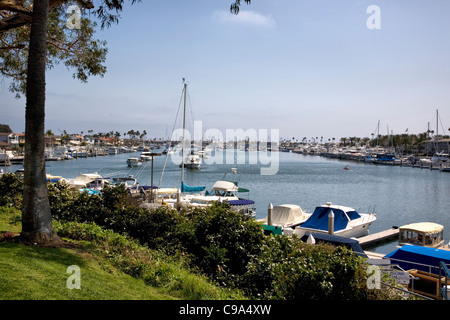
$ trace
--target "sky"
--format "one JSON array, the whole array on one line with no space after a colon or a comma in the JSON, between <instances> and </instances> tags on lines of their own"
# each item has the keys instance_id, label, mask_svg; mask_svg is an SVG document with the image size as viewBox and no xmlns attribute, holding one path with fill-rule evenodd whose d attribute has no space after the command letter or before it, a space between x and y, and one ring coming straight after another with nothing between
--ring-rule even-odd
<instances>
[{"instance_id":1,"label":"sky","mask_svg":"<svg viewBox=\"0 0 450 320\"><path fill-rule=\"evenodd\" d=\"M91 77L86 85L72 78L72 71L60 66L47 71L46 128L59 135L65 129L68 133L118 131L122 133L132 130L146 131L149 138L170 136L179 109L183 86L182 77L188 81L190 120L201 121L203 131L216 129L225 135L227 129L260 130L278 130L280 138L293 139L313 138L370 137L380 127L380 134L392 133L396 134L425 132L429 126L435 131L437 109L442 125L438 131L450 129L450 2L446 0L360 0L253 0L250 5L243 4L237 17L228 11L233 0L176 0L154 1L144 0L139 4L126 6L117 25L97 32L96 37L108 42L107 72L104 77ZM14 132L24 132L25 98L17 99L8 91L9 79L0 79L0 123L9 124ZM368 10L375 4L380 11Z\"/></svg>"}]
</instances>

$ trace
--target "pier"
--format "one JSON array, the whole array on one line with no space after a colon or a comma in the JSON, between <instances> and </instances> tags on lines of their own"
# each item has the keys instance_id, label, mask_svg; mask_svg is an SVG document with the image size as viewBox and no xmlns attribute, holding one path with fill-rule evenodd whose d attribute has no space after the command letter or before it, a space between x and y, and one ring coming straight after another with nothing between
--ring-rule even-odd
<instances>
[{"instance_id":1,"label":"pier","mask_svg":"<svg viewBox=\"0 0 450 320\"><path fill-rule=\"evenodd\" d=\"M359 244L360 242L361 247L365 247L381 242L393 239L398 237L399 232L399 228L394 227L393 228L376 233L372 234L359 238L358 237Z\"/></svg>"}]
</instances>

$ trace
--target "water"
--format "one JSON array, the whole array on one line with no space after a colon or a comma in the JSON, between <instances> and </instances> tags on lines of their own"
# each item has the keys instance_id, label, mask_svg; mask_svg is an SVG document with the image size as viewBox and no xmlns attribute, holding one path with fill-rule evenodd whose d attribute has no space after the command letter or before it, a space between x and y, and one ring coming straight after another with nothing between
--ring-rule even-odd
<instances>
[{"instance_id":1,"label":"water","mask_svg":"<svg viewBox=\"0 0 450 320\"><path fill-rule=\"evenodd\" d=\"M223 159L224 164L203 164L201 170L185 170L184 180L186 184L193 186L204 185L209 191L217 180L230 180L239 182L239 186L250 190L250 194L241 194L256 202L257 218L266 217L269 203L274 205L285 204L298 204L307 212L312 212L316 206L328 202L352 207L362 213L375 210L377 219L370 228L371 233L414 222L430 221L445 225L445 241L448 242L450 237L450 173L409 167L387 166L350 162L314 156L280 152L271 154L271 160L279 162L278 173L273 175L261 175L261 168L270 166L260 164L257 153L226 150L230 160ZM47 173L68 178L75 178L78 174L97 172L102 175L112 177L134 175L141 185L151 185L151 162L144 162L141 167L128 168L126 162L127 157L139 156L139 152L91 158L82 158L71 160L46 162ZM160 187L180 187L181 169L168 158ZM154 158L153 185L159 185L163 166L166 159L165 155ZM397 240L369 249L376 252L387 253L396 249ZM3 168L7 171L14 171L23 167L15 165ZM233 174L231 168L237 168L238 173ZM350 170L342 169L349 164ZM246 163L237 164L239 159Z\"/></svg>"}]
</instances>

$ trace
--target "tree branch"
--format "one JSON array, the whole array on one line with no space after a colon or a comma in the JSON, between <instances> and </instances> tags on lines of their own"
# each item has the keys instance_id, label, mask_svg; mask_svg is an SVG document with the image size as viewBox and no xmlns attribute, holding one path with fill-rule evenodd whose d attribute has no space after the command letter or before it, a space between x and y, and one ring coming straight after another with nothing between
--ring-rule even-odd
<instances>
[{"instance_id":1,"label":"tree branch","mask_svg":"<svg viewBox=\"0 0 450 320\"><path fill-rule=\"evenodd\" d=\"M32 6L24 6L24 0L0 0L0 11L5 11L10 12L14 14L5 18L0 19L0 32L2 32L22 26L31 23L31 18L33 13ZM88 9L93 9L94 7L92 0L75 0L81 8ZM68 2L68 0L49 0L49 9L50 11Z\"/></svg>"}]
</instances>

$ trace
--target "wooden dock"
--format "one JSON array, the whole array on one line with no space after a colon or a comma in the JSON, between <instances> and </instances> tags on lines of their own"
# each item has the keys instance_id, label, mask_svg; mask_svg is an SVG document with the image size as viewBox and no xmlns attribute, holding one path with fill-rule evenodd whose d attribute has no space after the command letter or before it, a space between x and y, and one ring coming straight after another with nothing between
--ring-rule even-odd
<instances>
[{"instance_id":1,"label":"wooden dock","mask_svg":"<svg viewBox=\"0 0 450 320\"><path fill-rule=\"evenodd\" d=\"M361 247L366 247L377 243L380 242L392 239L398 237L399 232L399 228L393 228L386 230L359 238L358 237L359 244L360 242Z\"/></svg>"}]
</instances>

